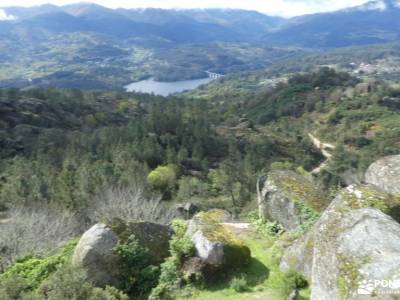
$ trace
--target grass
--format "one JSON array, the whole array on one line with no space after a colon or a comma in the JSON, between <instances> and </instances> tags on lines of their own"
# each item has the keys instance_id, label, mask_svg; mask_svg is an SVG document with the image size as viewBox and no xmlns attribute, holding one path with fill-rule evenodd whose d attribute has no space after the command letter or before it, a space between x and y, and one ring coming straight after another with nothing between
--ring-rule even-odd
<instances>
[{"instance_id":1,"label":"grass","mask_svg":"<svg viewBox=\"0 0 400 300\"><path fill-rule=\"evenodd\" d=\"M183 289L174 295L174 299L212 300L216 299L221 300L250 300L254 299L267 300L280 300L287 299L287 293L292 291L292 279L285 274L279 271L279 265L281 254L281 250L275 243L277 238L263 235L253 230L240 232L239 236L250 249L252 254L252 259L250 265L241 272L232 272L229 274L225 274L224 278L216 283L208 284L205 288L200 289L190 286ZM300 294L300 299L304 300L309 299L309 289L303 289ZM246 283L245 289L235 289L235 285L239 280L241 285Z\"/></svg>"}]
</instances>

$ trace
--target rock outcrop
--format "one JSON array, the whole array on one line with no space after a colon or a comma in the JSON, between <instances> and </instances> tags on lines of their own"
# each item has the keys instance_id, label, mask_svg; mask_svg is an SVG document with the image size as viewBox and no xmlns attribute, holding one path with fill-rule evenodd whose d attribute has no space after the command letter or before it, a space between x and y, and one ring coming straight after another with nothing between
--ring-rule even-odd
<instances>
[{"instance_id":1,"label":"rock outcrop","mask_svg":"<svg viewBox=\"0 0 400 300\"><path fill-rule=\"evenodd\" d=\"M241 241L237 239L234 235L222 222L225 222L227 217L227 213L221 210L211 210L213 211L199 213L190 221L187 234L189 235L195 246L196 250L196 254L203 262L216 268L231 268L240 267L249 263L251 257L249 248Z\"/></svg>"},{"instance_id":2,"label":"rock outcrop","mask_svg":"<svg viewBox=\"0 0 400 300\"><path fill-rule=\"evenodd\" d=\"M171 229L167 226L146 222L125 222L121 220L115 220L112 225L97 224L84 233L79 242L75 250L72 261L74 265L82 267L87 273L92 282L97 286L103 287L107 285L117 285L119 279L120 261L118 255L115 254L114 249L117 244L128 240L129 237L134 236L142 247L147 248L149 253L150 263L154 265L159 265L170 255L169 250L169 241L172 235Z\"/></svg>"},{"instance_id":3,"label":"rock outcrop","mask_svg":"<svg viewBox=\"0 0 400 300\"><path fill-rule=\"evenodd\" d=\"M259 217L280 223L286 230L295 230L303 224L309 223L313 219L328 206L328 200L323 191L318 188L308 179L292 171L282 170L279 170L270 172L262 188L260 187L258 193Z\"/></svg>"},{"instance_id":4,"label":"rock outcrop","mask_svg":"<svg viewBox=\"0 0 400 300\"><path fill-rule=\"evenodd\" d=\"M368 169L365 175L365 183L371 184L388 193L396 194L400 194L400 154L395 156L389 156L381 159L372 164Z\"/></svg>"},{"instance_id":5,"label":"rock outcrop","mask_svg":"<svg viewBox=\"0 0 400 300\"><path fill-rule=\"evenodd\" d=\"M387 280L400 279L400 225L391 215L399 221L397 212L400 205L400 197L384 193L369 186L351 186L341 191L311 230L287 249L281 262L282 271L293 269L301 273L310 280L312 293L311 298L315 300L334 299L359 299L358 291L359 283L365 280ZM362 299L379 299L364 295ZM387 295L383 299L395 299ZM374 290L379 293L383 291Z\"/></svg>"},{"instance_id":6,"label":"rock outcrop","mask_svg":"<svg viewBox=\"0 0 400 300\"><path fill-rule=\"evenodd\" d=\"M114 253L113 248L118 244L118 237L109 227L104 224L96 224L83 234L75 250L72 261L74 265L80 266L86 271L88 276L95 285L99 286L114 285L117 283L117 279L119 275L119 257Z\"/></svg>"},{"instance_id":7,"label":"rock outcrop","mask_svg":"<svg viewBox=\"0 0 400 300\"><path fill-rule=\"evenodd\" d=\"M158 265L162 263L166 258L170 256L169 249L169 242L173 233L169 226L148 222L125 222L121 220L115 220L111 225L111 227L118 236L121 242L126 241L129 237L133 235L142 247L147 248L151 264Z\"/></svg>"}]
</instances>

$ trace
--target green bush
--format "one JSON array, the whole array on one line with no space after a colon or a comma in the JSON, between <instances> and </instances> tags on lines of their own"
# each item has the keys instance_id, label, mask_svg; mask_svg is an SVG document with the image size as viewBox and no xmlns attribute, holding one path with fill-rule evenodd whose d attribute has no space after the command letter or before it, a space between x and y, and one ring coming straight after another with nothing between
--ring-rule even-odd
<instances>
[{"instance_id":1,"label":"green bush","mask_svg":"<svg viewBox=\"0 0 400 300\"><path fill-rule=\"evenodd\" d=\"M12 275L2 280L0 280L0 299L5 300L18 300L22 299L29 294L30 290L29 284L28 284L27 280L17 275Z\"/></svg>"},{"instance_id":2,"label":"green bush","mask_svg":"<svg viewBox=\"0 0 400 300\"><path fill-rule=\"evenodd\" d=\"M308 285L308 283L304 277L298 273L294 271L290 271L283 273L278 271L274 276L271 281L271 287L278 295L284 299L286 299L292 291L296 289L298 290L306 288Z\"/></svg>"},{"instance_id":3,"label":"green bush","mask_svg":"<svg viewBox=\"0 0 400 300\"><path fill-rule=\"evenodd\" d=\"M170 242L170 251L171 255L161 266L161 273L157 287L152 290L149 300L162 300L169 299L171 290L179 284L184 275L181 271L182 263L184 259L195 255L195 249L194 245L188 236L186 235L187 227L186 223L180 220L174 220L172 224L174 235Z\"/></svg>"},{"instance_id":4,"label":"green bush","mask_svg":"<svg viewBox=\"0 0 400 300\"><path fill-rule=\"evenodd\" d=\"M113 287L108 286L104 289L98 288L94 288L92 292L92 294L89 300L129 300L129 297L121 291Z\"/></svg>"},{"instance_id":5,"label":"green bush","mask_svg":"<svg viewBox=\"0 0 400 300\"><path fill-rule=\"evenodd\" d=\"M83 300L90 299L93 289L92 285L88 282L86 274L82 269L69 266L60 269L47 279L40 287L38 293L46 299L51 300L70 299L79 300Z\"/></svg>"},{"instance_id":6,"label":"green bush","mask_svg":"<svg viewBox=\"0 0 400 300\"><path fill-rule=\"evenodd\" d=\"M259 217L257 212L252 212L249 214L249 218L256 228L258 232L259 232L265 235L275 237L281 235L284 231L284 229L279 223L275 222L271 222L264 220L263 219Z\"/></svg>"},{"instance_id":7,"label":"green bush","mask_svg":"<svg viewBox=\"0 0 400 300\"><path fill-rule=\"evenodd\" d=\"M166 166L160 166L155 169L151 171L147 178L148 183L155 189L165 193L170 192L174 189L176 183L176 179L177 175L176 174L175 167L170 165Z\"/></svg>"},{"instance_id":8,"label":"green bush","mask_svg":"<svg viewBox=\"0 0 400 300\"><path fill-rule=\"evenodd\" d=\"M28 257L23 259L19 260L2 274L0 276L0 283L10 278L14 278L18 277L24 279L26 283L28 288L32 290L36 289L44 280L63 266L69 263L76 245L78 243L75 241L71 241L66 245L56 254L52 256L45 258Z\"/></svg>"},{"instance_id":9,"label":"green bush","mask_svg":"<svg viewBox=\"0 0 400 300\"><path fill-rule=\"evenodd\" d=\"M239 293L242 293L250 290L246 278L242 276L243 277L235 277L231 280L230 284L230 288L234 290Z\"/></svg>"},{"instance_id":10,"label":"green bush","mask_svg":"<svg viewBox=\"0 0 400 300\"><path fill-rule=\"evenodd\" d=\"M121 291L113 287L108 286L104 289L92 287L89 279L83 269L70 266L66 266L53 274L41 285L36 294L38 299L55 300L111 300L129 300L129 297Z\"/></svg>"},{"instance_id":11,"label":"green bush","mask_svg":"<svg viewBox=\"0 0 400 300\"><path fill-rule=\"evenodd\" d=\"M120 259L121 279L121 284L120 288L129 295L145 295L149 293L152 288L156 286L160 272L160 268L150 264L150 258L148 252L148 250L140 246L138 242L134 236L130 236L126 242L118 244L113 250L119 255Z\"/></svg>"}]
</instances>

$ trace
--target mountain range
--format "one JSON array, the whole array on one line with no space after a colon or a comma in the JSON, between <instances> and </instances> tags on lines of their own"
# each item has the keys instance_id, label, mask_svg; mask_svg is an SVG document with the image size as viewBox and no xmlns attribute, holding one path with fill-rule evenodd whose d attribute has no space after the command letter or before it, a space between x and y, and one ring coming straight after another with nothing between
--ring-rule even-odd
<instances>
[{"instance_id":1,"label":"mountain range","mask_svg":"<svg viewBox=\"0 0 400 300\"><path fill-rule=\"evenodd\" d=\"M90 3L80 3L60 7L52 5L45 5L27 8L15 7L8 7L2 9L9 18L2 25L2 33L14 34L19 30L28 29L33 30L39 28L54 33L78 31L109 35L116 38L156 37L175 42L224 41L230 41L249 40L260 36L269 30L283 23L284 19L276 17L270 17L254 11L213 9L207 10L173 10L151 9L122 9L114 10Z\"/></svg>"},{"instance_id":2,"label":"mountain range","mask_svg":"<svg viewBox=\"0 0 400 300\"><path fill-rule=\"evenodd\" d=\"M63 6L45 5L33 7L10 7L0 8L0 86L12 86L23 87L31 85L104 89L119 89L125 84L148 77L164 80L190 79L203 77L206 70L225 74L266 68L273 64L302 53L351 46L382 44L400 40L400 1L378 0L360 6L327 13L308 15L287 19L267 15L254 11L227 9L193 9L189 10L137 9L112 9L89 3L81 3Z\"/></svg>"},{"instance_id":3,"label":"mountain range","mask_svg":"<svg viewBox=\"0 0 400 300\"><path fill-rule=\"evenodd\" d=\"M265 15L255 11L224 9L199 9L183 10L145 9L111 9L90 3L81 3L64 6L45 5L33 7L8 7L0 9L4 12L3 20L0 24L2 35L16 35L25 30L36 30L47 31L51 33L76 32L89 32L111 36L115 38L157 38L165 41L185 43L190 42L225 41L232 42L261 40L274 45L286 45L313 48L339 47L366 44L381 43L398 39L400 34L400 3L396 0L374 0L363 5L333 12L308 15L287 19Z\"/></svg>"}]
</instances>

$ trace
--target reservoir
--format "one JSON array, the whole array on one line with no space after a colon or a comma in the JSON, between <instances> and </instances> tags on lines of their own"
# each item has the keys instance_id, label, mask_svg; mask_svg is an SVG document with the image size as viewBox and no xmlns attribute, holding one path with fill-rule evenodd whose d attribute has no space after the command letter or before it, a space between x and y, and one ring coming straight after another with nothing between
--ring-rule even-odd
<instances>
[{"instance_id":1,"label":"reservoir","mask_svg":"<svg viewBox=\"0 0 400 300\"><path fill-rule=\"evenodd\" d=\"M190 90L194 89L204 84L210 83L213 79L209 78L197 79L193 80L189 80L170 82L162 82L156 81L151 78L143 81L135 82L126 86L125 87L128 92L132 92L153 93L156 95L167 96L172 94Z\"/></svg>"}]
</instances>

